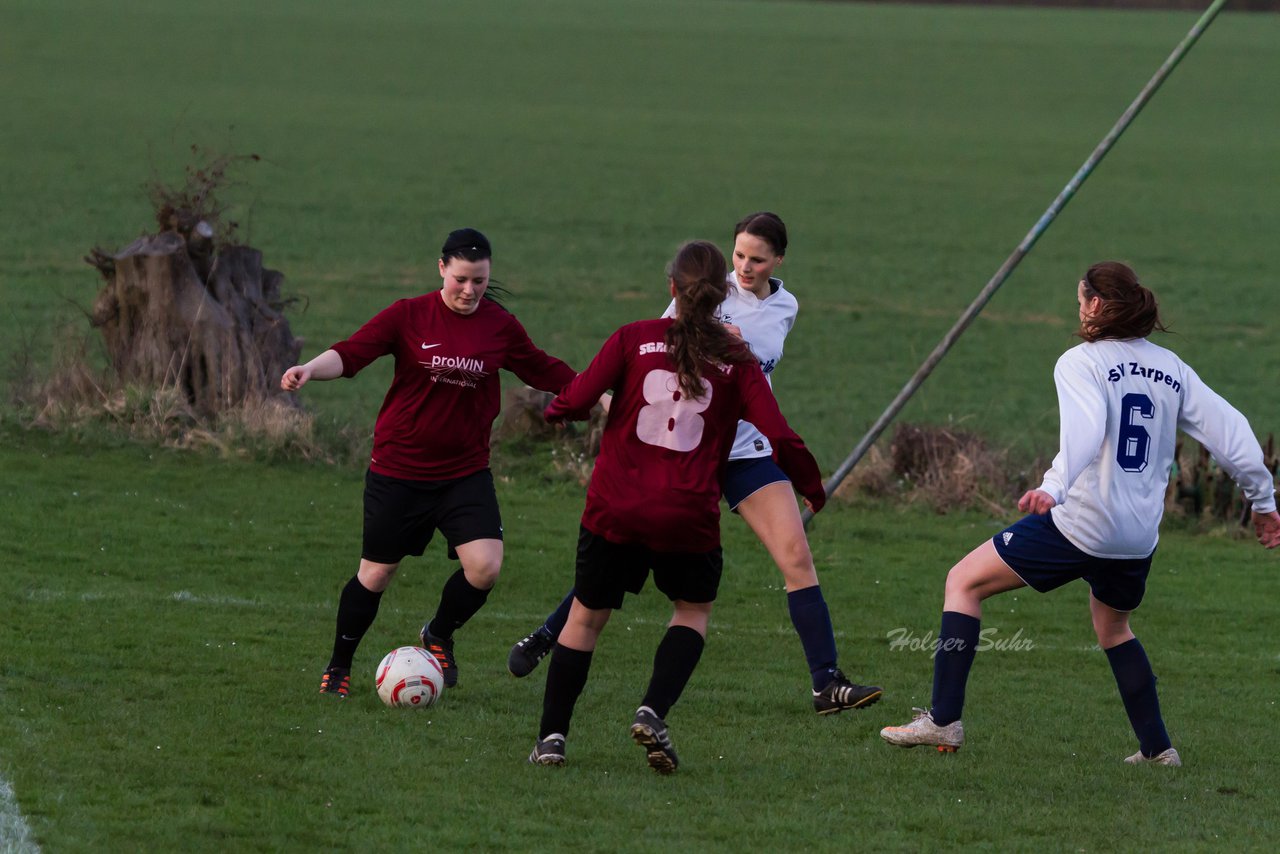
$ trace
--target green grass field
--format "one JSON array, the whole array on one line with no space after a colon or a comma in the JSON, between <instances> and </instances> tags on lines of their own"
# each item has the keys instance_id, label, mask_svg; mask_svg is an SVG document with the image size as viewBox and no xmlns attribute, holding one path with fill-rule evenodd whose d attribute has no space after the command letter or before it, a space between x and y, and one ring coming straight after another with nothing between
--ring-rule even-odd
<instances>
[{"instance_id":1,"label":"green grass field","mask_svg":"<svg viewBox=\"0 0 1280 854\"><path fill-rule=\"evenodd\" d=\"M866 712L817 720L777 572L736 519L725 521L726 575L703 664L669 721L684 764L675 779L655 779L625 735L667 614L653 591L630 602L605 633L560 773L523 764L537 727L543 679L506 676L505 650L552 607L568 582L582 489L553 470L545 446L502 446L495 457L509 550L502 582L458 640L464 683L425 715L384 710L371 690L372 668L387 649L413 640L449 569L438 546L404 567L357 659L356 697L340 705L313 695L330 644L335 597L358 560L361 470L150 449L106 433L62 438L24 431L19 412L0 418L0 512L13 555L0 572L9 607L0 625L0 850L28 850L21 827L45 850L562 849L1121 849L1271 849L1280 831L1268 735L1280 674L1274 637L1275 557L1229 534L1167 529L1137 628L1154 661L1182 770L1123 767L1133 741L1103 655L1093 647L1083 588L993 600L983 626L1035 645L978 656L965 717L970 742L955 757L884 747L876 731L929 701L929 653L890 646L896 629L920 639L935 632L945 569L1005 519L841 503L819 516L811 536L847 671L886 686L884 701ZM46 362L99 283L80 257L92 246L119 247L151 226L142 183L180 177L190 144L263 155L231 192L242 233L305 301L291 317L310 357L394 299L435 287L433 256L445 232L466 223L489 233L511 307L545 348L580 366L616 325L663 309L662 268L681 239L705 236L727 245L731 223L748 210L777 209L793 232L783 276L801 300L801 317L775 380L784 411L831 471L1057 193L1195 18L1186 14L777 2L471 2L131 4L0 2L0 325L5 355ZM1280 243L1272 239L1280 158L1278 17L1224 13L901 417L974 429L1022 458L1052 453L1057 426L1051 366L1071 341L1075 282L1088 262L1119 256L1157 290L1177 349L1265 435L1280 428L1271 319L1280 309ZM308 387L306 399L326 424L371 426L389 371L378 365L355 380Z\"/></svg>"}]
</instances>

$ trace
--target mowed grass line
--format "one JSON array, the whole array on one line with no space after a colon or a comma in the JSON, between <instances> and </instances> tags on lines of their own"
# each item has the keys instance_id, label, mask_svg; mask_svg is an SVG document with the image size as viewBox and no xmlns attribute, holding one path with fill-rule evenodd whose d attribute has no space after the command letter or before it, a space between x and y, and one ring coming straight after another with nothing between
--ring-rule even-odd
<instances>
[{"instance_id":1,"label":"mowed grass line","mask_svg":"<svg viewBox=\"0 0 1280 854\"><path fill-rule=\"evenodd\" d=\"M1172 734L1189 765L1180 771L1122 766L1133 741L1103 655L1094 648L1081 585L1044 597L1019 593L991 602L984 627L1035 645L980 654L971 680L967 746L956 756L889 748L876 733L927 702L932 664L926 651L892 648L890 638L935 633L942 578L948 565L1000 523L974 514L943 517L838 503L818 518L813 537L847 670L886 686L886 698L872 709L821 720L811 712L800 647L791 632L776 572L737 519L726 520L726 576L703 663L669 722L684 764L675 779L656 778L625 735L668 612L652 590L628 603L605 633L569 739L570 765L561 771L525 766L540 712L542 673L518 682L505 673L506 649L552 606L566 584L581 500L579 488L550 474L535 450L499 467L509 543L508 564L489 604L458 637L463 684L424 714L384 709L372 691L372 669L385 650L412 641L448 570L440 547L406 563L357 659L354 697L339 704L313 694L331 637L333 601L355 561L359 474L302 466L260 466L123 447L108 455L25 433L7 436L0 458L14 475L1 496L10 519L29 506L45 521L17 532L31 545L18 562L12 617L0 629L4 649L0 755L36 836L48 850L392 847L434 832L454 846L652 850L682 844L722 850L750 841L775 848L851 838L879 846L1104 847L1124 838L1190 849L1215 841L1258 847L1277 830L1268 805L1278 792L1259 754L1269 719L1240 709L1268 707L1277 651L1264 630L1274 557L1235 539L1168 534L1137 627L1156 664ZM102 515L127 492L133 504Z\"/></svg>"}]
</instances>

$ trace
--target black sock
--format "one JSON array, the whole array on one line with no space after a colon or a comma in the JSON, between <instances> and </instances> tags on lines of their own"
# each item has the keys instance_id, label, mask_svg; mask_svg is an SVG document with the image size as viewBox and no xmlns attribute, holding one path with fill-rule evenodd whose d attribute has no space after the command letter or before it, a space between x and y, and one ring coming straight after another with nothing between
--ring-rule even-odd
<instances>
[{"instance_id":1,"label":"black sock","mask_svg":"<svg viewBox=\"0 0 1280 854\"><path fill-rule=\"evenodd\" d=\"M1126 642L1105 650L1114 675L1124 706L1132 727L1139 740L1141 752L1150 759L1172 746L1161 715L1156 688L1156 679L1144 649L1136 637Z\"/></svg>"},{"instance_id":2,"label":"black sock","mask_svg":"<svg viewBox=\"0 0 1280 854\"><path fill-rule=\"evenodd\" d=\"M569 648L558 644L551 653L544 692L543 709L539 733L539 740L556 733L567 736L574 707L586 684L593 653Z\"/></svg>"},{"instance_id":3,"label":"black sock","mask_svg":"<svg viewBox=\"0 0 1280 854\"><path fill-rule=\"evenodd\" d=\"M964 703L968 674L976 653L980 627L980 619L958 612L944 611L935 651L934 672L931 712L934 722L941 727L960 719Z\"/></svg>"},{"instance_id":4,"label":"black sock","mask_svg":"<svg viewBox=\"0 0 1280 854\"><path fill-rule=\"evenodd\" d=\"M697 665L705 645L705 639L695 630L685 626L670 626L655 652L653 672L649 686L641 704L650 708L660 717L664 719L681 694Z\"/></svg>"},{"instance_id":5,"label":"black sock","mask_svg":"<svg viewBox=\"0 0 1280 854\"><path fill-rule=\"evenodd\" d=\"M354 654L361 640L374 621L383 592L370 591L361 584L357 576L353 576L343 588L340 598L337 616L334 646L329 667L351 668Z\"/></svg>"},{"instance_id":6,"label":"black sock","mask_svg":"<svg viewBox=\"0 0 1280 854\"><path fill-rule=\"evenodd\" d=\"M443 640L451 640L455 631L467 622L484 604L490 591L475 588L468 582L462 569L458 569L446 582L442 590L440 602L436 613L429 623L429 633Z\"/></svg>"}]
</instances>

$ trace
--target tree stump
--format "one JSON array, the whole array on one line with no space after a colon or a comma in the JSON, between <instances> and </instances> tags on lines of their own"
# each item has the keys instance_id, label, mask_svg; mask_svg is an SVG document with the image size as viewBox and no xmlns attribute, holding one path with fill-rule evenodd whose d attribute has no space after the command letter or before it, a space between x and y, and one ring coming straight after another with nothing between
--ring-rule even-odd
<instances>
[{"instance_id":1,"label":"tree stump","mask_svg":"<svg viewBox=\"0 0 1280 854\"><path fill-rule=\"evenodd\" d=\"M187 231L169 230L141 237L112 256L95 249L87 260L101 271L106 283L95 299L91 322L101 331L112 366L122 381L152 388L176 386L197 414L206 418L235 407L271 399L297 407L297 398L280 390L279 377L297 361L303 342L291 334L280 292L283 274L263 267L261 252L246 246L230 245L214 248L211 228L201 221Z\"/></svg>"},{"instance_id":2,"label":"tree stump","mask_svg":"<svg viewBox=\"0 0 1280 854\"><path fill-rule=\"evenodd\" d=\"M546 422L542 413L556 395L526 386L511 387L504 395L504 406L491 434L493 439L504 440L526 437L538 440L546 440L562 436L576 446L579 453L592 460L599 452L607 415L599 404L592 408L590 417L584 426L575 422L565 422L562 433Z\"/></svg>"}]
</instances>

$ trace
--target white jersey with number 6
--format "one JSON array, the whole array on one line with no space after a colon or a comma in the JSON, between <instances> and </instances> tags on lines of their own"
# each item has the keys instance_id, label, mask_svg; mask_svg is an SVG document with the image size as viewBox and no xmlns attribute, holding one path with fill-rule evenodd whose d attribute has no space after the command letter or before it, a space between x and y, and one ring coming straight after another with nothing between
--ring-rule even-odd
<instances>
[{"instance_id":1,"label":"white jersey with number 6","mask_svg":"<svg viewBox=\"0 0 1280 854\"><path fill-rule=\"evenodd\" d=\"M1245 417L1211 389L1176 354L1145 339L1089 341L1067 351L1058 360L1054 374L1060 410L1060 450L1039 488L1054 498L1053 521L1062 534L1085 553L1104 558L1142 558L1152 553L1156 546L1179 428L1206 447L1221 467L1240 485L1258 513L1275 510L1274 479L1264 464L1262 451Z\"/></svg>"}]
</instances>

